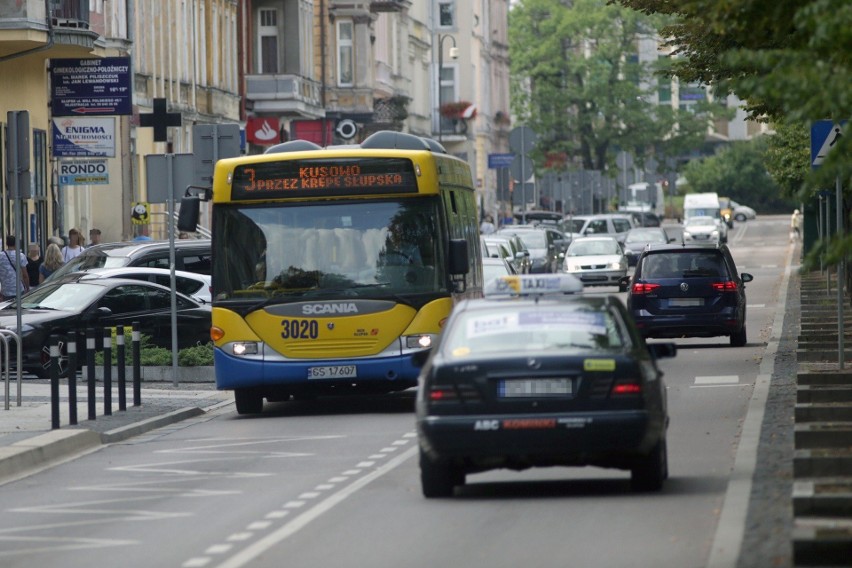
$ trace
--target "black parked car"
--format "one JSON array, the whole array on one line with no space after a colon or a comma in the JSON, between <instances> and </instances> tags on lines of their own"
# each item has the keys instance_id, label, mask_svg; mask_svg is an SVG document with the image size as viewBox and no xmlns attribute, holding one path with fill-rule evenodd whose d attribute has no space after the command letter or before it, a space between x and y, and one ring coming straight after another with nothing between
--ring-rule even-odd
<instances>
[{"instance_id":1,"label":"black parked car","mask_svg":"<svg viewBox=\"0 0 852 568\"><path fill-rule=\"evenodd\" d=\"M668 421L665 385L655 359L676 354L673 343L646 345L618 297L570 295L564 293L582 291L582 285L573 275L511 275L486 284L486 299L466 300L457 305L420 375L416 409L422 491L425 497L451 496L456 486L464 485L467 474L501 468L516 470L550 466L594 466L629 470L635 490L659 490L668 475L666 440Z\"/></svg>"},{"instance_id":2,"label":"black parked car","mask_svg":"<svg viewBox=\"0 0 852 568\"><path fill-rule=\"evenodd\" d=\"M752 281L753 275L746 273L739 274L730 251L726 245L655 245L651 244L642 254L638 260L627 299L627 306L643 336L668 338L729 336L731 346L743 346L747 343L745 283Z\"/></svg>"},{"instance_id":3,"label":"black parked car","mask_svg":"<svg viewBox=\"0 0 852 568\"><path fill-rule=\"evenodd\" d=\"M153 283L127 279L111 278L86 279L85 274L76 278L68 278L55 282L43 284L21 299L22 319L23 370L44 378L48 376L50 367L49 338L53 335L58 336L60 345L59 376L67 374L67 335L69 331L77 331L77 352L82 358L85 353L85 330L93 327L102 338L105 328L120 326L130 327L135 320L140 323L139 331L151 337L152 344L171 348L171 292L169 288ZM177 294L177 320L179 349L210 341L211 308L198 303L181 294ZM17 301L11 301L0 313L0 327L17 331Z\"/></svg>"}]
</instances>

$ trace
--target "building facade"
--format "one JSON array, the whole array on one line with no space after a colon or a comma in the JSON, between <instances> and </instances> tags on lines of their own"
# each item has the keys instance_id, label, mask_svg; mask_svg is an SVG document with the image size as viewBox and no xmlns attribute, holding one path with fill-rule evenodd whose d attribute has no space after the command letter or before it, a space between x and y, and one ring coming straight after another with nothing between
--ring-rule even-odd
<instances>
[{"instance_id":1,"label":"building facade","mask_svg":"<svg viewBox=\"0 0 852 568\"><path fill-rule=\"evenodd\" d=\"M245 137L244 153L260 153L273 144L290 139L306 139L325 145L356 143L378 130L393 129L431 137L471 164L482 208L496 212L497 171L488 168L488 155L508 152L509 114L508 75L508 0L0 0L0 77L16 77L15 81L0 81L0 144L5 147L7 111L29 111L32 167L31 197L23 201L18 222L8 202L5 163L0 169L3 197L0 214L4 234L23 228L25 240L44 245L50 235L65 235L72 226L85 235L94 227L101 229L104 241L124 240L145 233L155 238L167 238L166 206L154 199L146 178L146 155L192 153L192 127L201 124L239 124ZM98 180L63 175L83 158L60 155L54 143L53 93L49 71L52 59L127 58L132 105L126 113L98 115L97 124L107 124L113 144L110 153L95 160L104 171ZM165 99L167 112L179 114L179 123L167 128L165 141L155 141L154 129L142 125L158 99ZM149 224L134 225L130 210L136 202L148 203ZM68 125L92 120L88 109L82 115L62 118Z\"/></svg>"}]
</instances>

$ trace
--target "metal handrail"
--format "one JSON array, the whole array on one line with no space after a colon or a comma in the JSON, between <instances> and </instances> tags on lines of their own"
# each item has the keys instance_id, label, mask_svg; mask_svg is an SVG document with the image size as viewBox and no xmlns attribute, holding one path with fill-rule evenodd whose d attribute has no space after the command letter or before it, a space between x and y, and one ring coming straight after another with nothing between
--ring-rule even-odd
<instances>
[{"instance_id":1,"label":"metal handrail","mask_svg":"<svg viewBox=\"0 0 852 568\"><path fill-rule=\"evenodd\" d=\"M17 378L17 406L21 406L22 402L22 368L22 347L19 335L8 329L0 328L0 341L2 341L0 348L2 351L4 365L0 371L0 376L5 376L4 405L5 409L9 411L10 405L9 401L10 391L9 380L10 376L9 353L9 338L14 339L17 347L17 366L16 370Z\"/></svg>"}]
</instances>

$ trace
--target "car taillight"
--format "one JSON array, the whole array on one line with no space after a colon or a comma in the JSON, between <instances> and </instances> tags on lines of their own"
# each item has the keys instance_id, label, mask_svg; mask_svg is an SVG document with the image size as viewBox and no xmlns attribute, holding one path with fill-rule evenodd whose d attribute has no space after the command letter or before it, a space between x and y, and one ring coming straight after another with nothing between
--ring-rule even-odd
<instances>
[{"instance_id":1,"label":"car taillight","mask_svg":"<svg viewBox=\"0 0 852 568\"><path fill-rule=\"evenodd\" d=\"M632 285L632 294L647 294L652 292L660 288L660 284L650 283L645 283L637 282Z\"/></svg>"},{"instance_id":2,"label":"car taillight","mask_svg":"<svg viewBox=\"0 0 852 568\"><path fill-rule=\"evenodd\" d=\"M458 400L458 395L455 389L449 386L432 386L429 392L429 399L433 402L453 402Z\"/></svg>"},{"instance_id":3,"label":"car taillight","mask_svg":"<svg viewBox=\"0 0 852 568\"><path fill-rule=\"evenodd\" d=\"M641 383L634 379L619 379L613 384L611 391L611 396L628 396L640 394L642 390Z\"/></svg>"},{"instance_id":4,"label":"car taillight","mask_svg":"<svg viewBox=\"0 0 852 568\"><path fill-rule=\"evenodd\" d=\"M727 281L723 282L716 282L712 283L712 286L715 290L725 292L734 292L738 290L737 284L733 281Z\"/></svg>"}]
</instances>

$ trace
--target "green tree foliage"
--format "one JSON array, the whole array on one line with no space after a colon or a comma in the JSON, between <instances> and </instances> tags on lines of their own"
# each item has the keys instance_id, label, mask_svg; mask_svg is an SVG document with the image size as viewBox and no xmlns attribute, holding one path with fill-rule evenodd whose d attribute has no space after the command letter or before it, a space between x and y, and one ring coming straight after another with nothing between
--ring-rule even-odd
<instances>
[{"instance_id":1,"label":"green tree foliage","mask_svg":"<svg viewBox=\"0 0 852 568\"><path fill-rule=\"evenodd\" d=\"M799 122L778 122L775 126L775 133L767 136L767 144L765 159L767 170L781 189L783 195L802 201L803 197L800 193L804 186L806 177L809 171L808 165L810 158L810 133L807 125Z\"/></svg>"},{"instance_id":2,"label":"green tree foliage","mask_svg":"<svg viewBox=\"0 0 852 568\"><path fill-rule=\"evenodd\" d=\"M746 108L753 118L775 122L804 123L826 119L840 120L852 118L852 27L852 3L832 0L612 0L648 14L666 15L672 18L660 31L676 49L677 59L671 71L683 80L712 84L723 92L733 93L747 102ZM852 149L852 136L845 136L822 166L814 172L809 171L810 161L798 162L808 186L813 189L829 186L836 177L849 181L852 171L852 162L848 158ZM786 181L778 180L786 188Z\"/></svg>"},{"instance_id":3,"label":"green tree foliage","mask_svg":"<svg viewBox=\"0 0 852 568\"><path fill-rule=\"evenodd\" d=\"M679 112L666 105L656 105L650 95L656 87L654 69L638 62L637 39L652 33L659 23L656 19L604 0L519 0L510 13L511 90L513 110L520 120L539 134L537 163L544 163L544 153L568 155L573 158L574 164L589 169L603 170L614 165L615 148L631 151L641 158L652 147L667 145L668 156L699 145L713 115L708 113L712 105L700 105L697 113Z\"/></svg>"},{"instance_id":4,"label":"green tree foliage","mask_svg":"<svg viewBox=\"0 0 852 568\"><path fill-rule=\"evenodd\" d=\"M781 198L779 187L768 173L764 164L768 141L765 137L749 141L736 142L724 148L714 156L699 160L693 160L686 165L684 173L693 192L716 192L720 195L729 197L738 202L749 206L760 212L789 212L793 207L792 202Z\"/></svg>"}]
</instances>

